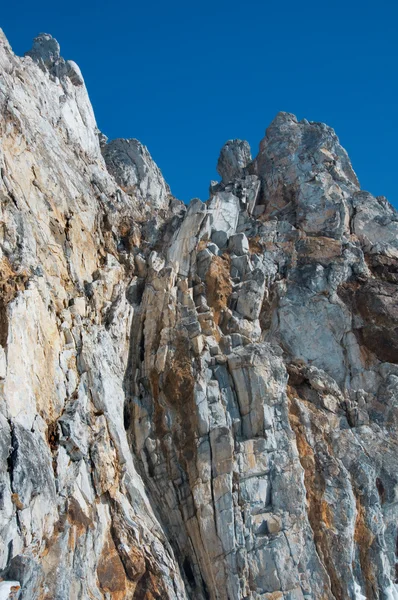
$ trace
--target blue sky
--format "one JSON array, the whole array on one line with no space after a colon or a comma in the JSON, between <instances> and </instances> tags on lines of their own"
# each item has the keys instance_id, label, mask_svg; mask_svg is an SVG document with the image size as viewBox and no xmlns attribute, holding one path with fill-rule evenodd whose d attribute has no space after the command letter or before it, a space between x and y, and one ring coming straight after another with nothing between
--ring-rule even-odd
<instances>
[{"instance_id":1,"label":"blue sky","mask_svg":"<svg viewBox=\"0 0 398 600\"><path fill-rule=\"evenodd\" d=\"M147 145L176 196L186 201L196 196L206 200L210 179L218 178L215 169L220 148L228 138L248 139L254 156L266 128L279 110L293 112L300 118L325 122L334 128L348 152L363 188L377 195L384 195L398 207L397 161L396 142L398 135L397 105L398 79L397 3L392 0L373 2L351 0L317 1L203 0L199 2L172 0L168 2L119 0L109 2L86 0L57 3L47 0L36 2L23 0L2 5L0 22L15 52L21 54L30 48L32 38L40 32L48 32L59 40L64 58L75 60L82 69L100 128L108 137L135 137Z\"/></svg>"}]
</instances>

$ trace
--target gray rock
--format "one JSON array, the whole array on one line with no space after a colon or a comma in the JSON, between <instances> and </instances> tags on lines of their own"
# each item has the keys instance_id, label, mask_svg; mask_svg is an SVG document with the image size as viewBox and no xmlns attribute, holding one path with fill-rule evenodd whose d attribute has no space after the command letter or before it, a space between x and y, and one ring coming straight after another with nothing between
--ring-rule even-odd
<instances>
[{"instance_id":1,"label":"gray rock","mask_svg":"<svg viewBox=\"0 0 398 600\"><path fill-rule=\"evenodd\" d=\"M198 240L198 236L201 226L206 215L206 206L198 199L194 199L190 204L181 226L174 234L167 252L169 262L175 266L181 275L186 276L189 274L190 260L190 256L196 245ZM208 251L211 256L212 254Z\"/></svg>"},{"instance_id":2,"label":"gray rock","mask_svg":"<svg viewBox=\"0 0 398 600\"><path fill-rule=\"evenodd\" d=\"M251 320L255 320L259 318L265 291L265 280L263 272L259 269L256 269L252 272L251 272L248 279L239 285L237 292L238 297L236 310L244 317Z\"/></svg>"},{"instance_id":3,"label":"gray rock","mask_svg":"<svg viewBox=\"0 0 398 600\"><path fill-rule=\"evenodd\" d=\"M232 256L231 261L231 277L234 278L243 279L253 270L253 266L251 261L248 255L245 254L241 256Z\"/></svg>"},{"instance_id":4,"label":"gray rock","mask_svg":"<svg viewBox=\"0 0 398 600\"><path fill-rule=\"evenodd\" d=\"M41 33L34 39L32 48L25 55L31 57L36 62L43 65L48 68L52 67L56 61L60 59L60 46L56 39L55 39L49 34L45 33Z\"/></svg>"},{"instance_id":5,"label":"gray rock","mask_svg":"<svg viewBox=\"0 0 398 600\"><path fill-rule=\"evenodd\" d=\"M104 147L102 151L108 170L114 177L117 183L128 193L137 197L154 208L167 208L171 196L169 187L165 182L159 169L153 160L145 146L135 139L115 139L110 142Z\"/></svg>"},{"instance_id":6,"label":"gray rock","mask_svg":"<svg viewBox=\"0 0 398 600\"><path fill-rule=\"evenodd\" d=\"M312 235L323 235L335 238L339 238L348 231L349 215L349 197L359 189L358 181L345 151L340 145L337 137L332 129L319 123L298 122L295 116L287 113L279 113L267 130L266 136L260 145L260 153L253 162L252 170L263 180L264 196L269 207L265 214L284 214L302 230Z\"/></svg>"},{"instance_id":7,"label":"gray rock","mask_svg":"<svg viewBox=\"0 0 398 600\"><path fill-rule=\"evenodd\" d=\"M222 248L220 249L225 248L228 242L228 236L226 232L221 230L217 230L212 232L211 238L213 242L217 247Z\"/></svg>"},{"instance_id":8,"label":"gray rock","mask_svg":"<svg viewBox=\"0 0 398 600\"><path fill-rule=\"evenodd\" d=\"M228 238L235 233L238 222L240 210L240 202L238 197L231 192L227 191L221 191L214 196L209 202L208 209L210 215L211 231L211 236L215 232L224 231ZM214 242L221 247L217 240L212 238Z\"/></svg>"},{"instance_id":9,"label":"gray rock","mask_svg":"<svg viewBox=\"0 0 398 600\"><path fill-rule=\"evenodd\" d=\"M211 243L207 245L207 249L211 251L214 255L218 255L220 250L216 243Z\"/></svg>"},{"instance_id":10,"label":"gray rock","mask_svg":"<svg viewBox=\"0 0 398 600\"><path fill-rule=\"evenodd\" d=\"M187 208L174 198L147 150L137 140L116 140L107 145L99 133L79 68L60 57L58 44L49 35L39 35L28 58L17 58L0 31L0 115L7 124L0 141L0 194L4 226L0 242L0 597L16 592L23 598L139 598L243 600L302 600L396 596L397 448L398 415L397 290L398 283L397 212L384 200L361 191L347 156L332 129L281 112L271 124L253 162L246 142L232 141L223 148L218 166L223 182L212 185L209 201L193 200Z\"/></svg>"},{"instance_id":11,"label":"gray rock","mask_svg":"<svg viewBox=\"0 0 398 600\"><path fill-rule=\"evenodd\" d=\"M217 165L217 170L222 178L223 183L227 183L239 178L243 175L245 167L252 161L251 152L249 144L245 141L239 140L230 140L222 147Z\"/></svg>"},{"instance_id":12,"label":"gray rock","mask_svg":"<svg viewBox=\"0 0 398 600\"><path fill-rule=\"evenodd\" d=\"M249 252L249 243L247 238L244 233L239 233L232 236L229 240L228 247L232 253L238 256L241 256Z\"/></svg>"},{"instance_id":13,"label":"gray rock","mask_svg":"<svg viewBox=\"0 0 398 600\"><path fill-rule=\"evenodd\" d=\"M386 199L382 197L375 198L370 194L365 192L361 192L354 195L352 200L352 204L355 211L353 219L353 224L354 232L359 238L366 252L373 255L384 254L396 258L398 257L398 214L394 207L390 205Z\"/></svg>"}]
</instances>

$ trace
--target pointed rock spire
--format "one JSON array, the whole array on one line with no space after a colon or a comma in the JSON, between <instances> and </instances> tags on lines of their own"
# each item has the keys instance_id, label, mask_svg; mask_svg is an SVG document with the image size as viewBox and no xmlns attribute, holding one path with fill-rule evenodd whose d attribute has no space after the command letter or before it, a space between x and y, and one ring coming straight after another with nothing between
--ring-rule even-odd
<instances>
[{"instance_id":1,"label":"pointed rock spire","mask_svg":"<svg viewBox=\"0 0 398 600\"><path fill-rule=\"evenodd\" d=\"M50 68L56 61L60 59L60 46L57 40L47 33L40 33L33 41L32 49L25 53L25 56L29 56L36 62Z\"/></svg>"},{"instance_id":2,"label":"pointed rock spire","mask_svg":"<svg viewBox=\"0 0 398 600\"><path fill-rule=\"evenodd\" d=\"M228 183L242 176L245 168L252 160L250 147L247 141L236 139L234 140L230 140L225 143L221 150L217 165L217 171L222 178L223 183Z\"/></svg>"}]
</instances>

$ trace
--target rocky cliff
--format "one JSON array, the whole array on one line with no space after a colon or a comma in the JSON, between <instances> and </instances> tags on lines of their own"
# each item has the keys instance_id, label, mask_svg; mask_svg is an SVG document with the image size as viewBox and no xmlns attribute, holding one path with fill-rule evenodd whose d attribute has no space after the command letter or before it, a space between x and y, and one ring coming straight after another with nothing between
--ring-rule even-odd
<instances>
[{"instance_id":1,"label":"rocky cliff","mask_svg":"<svg viewBox=\"0 0 398 600\"><path fill-rule=\"evenodd\" d=\"M146 148L135 139L108 141L98 130L80 70L75 63L62 59L57 41L42 33L24 58L15 57L3 34L0 40L0 532L0 597L28 600L206 600L397 600L398 567L398 214L386 200L361 191L348 157L331 128L280 112L272 122L254 160L247 142L232 139L222 148L218 164L220 182L212 182L208 202L193 200L187 207L175 199Z\"/></svg>"}]
</instances>

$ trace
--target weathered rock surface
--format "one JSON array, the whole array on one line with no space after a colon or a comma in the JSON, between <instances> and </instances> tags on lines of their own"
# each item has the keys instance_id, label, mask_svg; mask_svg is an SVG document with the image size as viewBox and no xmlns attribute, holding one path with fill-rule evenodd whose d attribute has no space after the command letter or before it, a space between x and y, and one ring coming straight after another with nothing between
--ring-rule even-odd
<instances>
[{"instance_id":1,"label":"weathered rock surface","mask_svg":"<svg viewBox=\"0 0 398 600\"><path fill-rule=\"evenodd\" d=\"M145 147L135 140L107 141L98 131L81 72L75 63L62 59L57 41L42 33L24 58L15 57L2 34L0 38L0 292L0 598L31 600L209 599L214 600L397 600L398 436L398 299L397 213L385 200L361 191L347 155L332 129L281 112L271 124L254 161L247 142L227 141L217 166L223 181L212 184L209 201L193 200L187 209L175 199Z\"/></svg>"},{"instance_id":2,"label":"weathered rock surface","mask_svg":"<svg viewBox=\"0 0 398 600\"><path fill-rule=\"evenodd\" d=\"M250 146L246 141L238 140L230 140L225 144L221 150L217 166L217 170L221 177L224 183L232 182L242 176L246 167L252 161Z\"/></svg>"},{"instance_id":3,"label":"weathered rock surface","mask_svg":"<svg viewBox=\"0 0 398 600\"><path fill-rule=\"evenodd\" d=\"M105 145L103 153L107 168L111 175L113 175L118 185L128 193L133 194L142 200L150 210L159 209L167 209L171 195L170 190L163 177L159 169L151 157L146 147L141 144L138 140L132 139L128 140L120 139L116 139Z\"/></svg>"}]
</instances>

